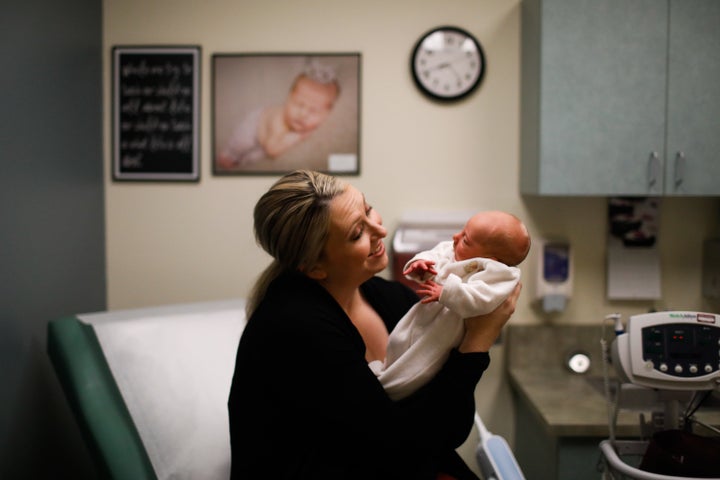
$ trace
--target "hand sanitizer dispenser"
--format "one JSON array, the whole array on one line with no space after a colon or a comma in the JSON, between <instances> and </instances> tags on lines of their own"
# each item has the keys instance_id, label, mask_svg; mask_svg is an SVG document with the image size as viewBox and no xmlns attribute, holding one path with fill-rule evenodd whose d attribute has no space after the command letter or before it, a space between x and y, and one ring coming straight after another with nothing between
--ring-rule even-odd
<instances>
[{"instance_id":1,"label":"hand sanitizer dispenser","mask_svg":"<svg viewBox=\"0 0 720 480\"><path fill-rule=\"evenodd\" d=\"M540 245L541 249L538 256L539 260L537 280L537 297L541 302L544 312L563 311L572 293L572 263L570 246L567 242L559 241L543 240Z\"/></svg>"}]
</instances>

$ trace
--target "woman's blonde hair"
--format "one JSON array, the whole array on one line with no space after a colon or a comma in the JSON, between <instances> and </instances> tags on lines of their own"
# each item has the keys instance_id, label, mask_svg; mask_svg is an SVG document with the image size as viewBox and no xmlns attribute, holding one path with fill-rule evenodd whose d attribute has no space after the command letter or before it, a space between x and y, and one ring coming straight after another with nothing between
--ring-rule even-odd
<instances>
[{"instance_id":1,"label":"woman's blonde hair","mask_svg":"<svg viewBox=\"0 0 720 480\"><path fill-rule=\"evenodd\" d=\"M283 272L298 271L314 266L321 258L328 234L330 201L347 189L347 183L333 176L313 171L297 170L282 177L260 198L254 209L254 230L257 243L273 257L272 263L261 274L251 292L246 309L249 317L255 310L264 297L270 283Z\"/></svg>"}]
</instances>

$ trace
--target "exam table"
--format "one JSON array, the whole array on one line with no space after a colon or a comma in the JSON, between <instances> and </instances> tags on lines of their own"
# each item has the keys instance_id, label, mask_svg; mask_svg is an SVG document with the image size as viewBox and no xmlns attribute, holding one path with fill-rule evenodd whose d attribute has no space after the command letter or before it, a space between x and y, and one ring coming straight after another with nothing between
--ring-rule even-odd
<instances>
[{"instance_id":1,"label":"exam table","mask_svg":"<svg viewBox=\"0 0 720 480\"><path fill-rule=\"evenodd\" d=\"M131 480L181 478L228 479L230 469L230 450L227 413L227 403L237 345L245 321L244 300L234 300L77 315L51 321L48 326L48 354L97 467L104 478ZM192 462L201 457L203 462Z\"/></svg>"},{"instance_id":2,"label":"exam table","mask_svg":"<svg viewBox=\"0 0 720 480\"><path fill-rule=\"evenodd\" d=\"M238 341L245 324L245 300L232 300L83 314L52 320L48 326L48 353L82 434L102 477L117 480L184 479L227 480L230 472L230 444L227 413L227 403ZM476 454L480 468L486 477L504 480L523 480L512 453L502 439L490 433L476 414L480 438Z\"/></svg>"}]
</instances>

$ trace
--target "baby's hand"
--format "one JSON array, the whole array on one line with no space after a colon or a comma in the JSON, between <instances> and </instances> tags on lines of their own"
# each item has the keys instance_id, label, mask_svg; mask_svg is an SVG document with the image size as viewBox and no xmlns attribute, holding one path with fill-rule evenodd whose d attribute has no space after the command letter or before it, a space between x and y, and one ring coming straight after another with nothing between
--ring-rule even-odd
<instances>
[{"instance_id":1,"label":"baby's hand","mask_svg":"<svg viewBox=\"0 0 720 480\"><path fill-rule=\"evenodd\" d=\"M432 275L438 275L434 268L435 261L419 259L410 264L407 269L403 271L403 275L416 275L419 277L424 279L425 275L429 274Z\"/></svg>"},{"instance_id":2,"label":"baby's hand","mask_svg":"<svg viewBox=\"0 0 720 480\"><path fill-rule=\"evenodd\" d=\"M269 157L274 159L305 138L308 135L292 131L287 131L287 132L269 137L263 142L260 143Z\"/></svg>"},{"instance_id":3,"label":"baby's hand","mask_svg":"<svg viewBox=\"0 0 720 480\"><path fill-rule=\"evenodd\" d=\"M443 289L442 285L437 283L432 280L427 280L416 290L419 295L423 296L421 303L425 304L430 303L435 301L439 301Z\"/></svg>"}]
</instances>

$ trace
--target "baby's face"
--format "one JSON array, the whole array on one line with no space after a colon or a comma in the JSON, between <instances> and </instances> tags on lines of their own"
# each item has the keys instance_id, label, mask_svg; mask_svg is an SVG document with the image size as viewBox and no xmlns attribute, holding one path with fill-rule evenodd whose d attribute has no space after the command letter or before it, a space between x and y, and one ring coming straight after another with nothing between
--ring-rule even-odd
<instances>
[{"instance_id":1,"label":"baby's face","mask_svg":"<svg viewBox=\"0 0 720 480\"><path fill-rule=\"evenodd\" d=\"M482 236L479 231L479 227L474 217L469 220L461 231L453 235L454 254L456 262L472 258L487 256L482 242Z\"/></svg>"},{"instance_id":2,"label":"baby's face","mask_svg":"<svg viewBox=\"0 0 720 480\"><path fill-rule=\"evenodd\" d=\"M333 84L324 84L305 78L300 78L287 99L284 110L285 122L290 130L299 133L307 133L317 128L327 117L331 111L337 95L337 87Z\"/></svg>"}]
</instances>

